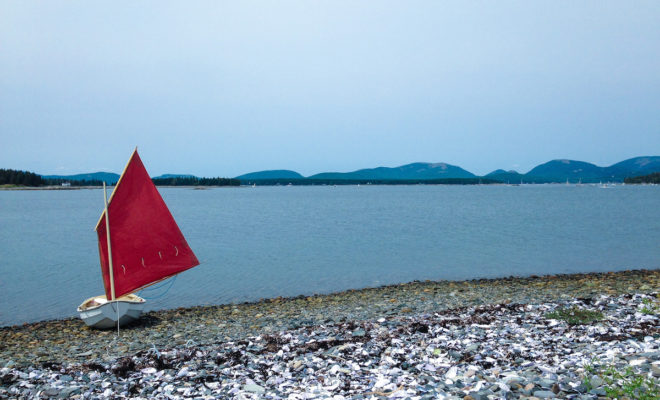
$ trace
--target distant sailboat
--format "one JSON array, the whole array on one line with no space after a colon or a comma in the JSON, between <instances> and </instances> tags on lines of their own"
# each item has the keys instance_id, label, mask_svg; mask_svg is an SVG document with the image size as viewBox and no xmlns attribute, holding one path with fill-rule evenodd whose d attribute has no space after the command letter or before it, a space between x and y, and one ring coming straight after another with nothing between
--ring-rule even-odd
<instances>
[{"instance_id":1,"label":"distant sailboat","mask_svg":"<svg viewBox=\"0 0 660 400\"><path fill-rule=\"evenodd\" d=\"M105 208L96 226L98 239L101 268L106 294L87 299L77 309L84 322L89 326L102 329L110 328L130 322L140 317L146 300L132 293L198 265L199 262L187 243L163 200L144 167L136 149L130 159L108 201L104 183Z\"/></svg>"}]
</instances>

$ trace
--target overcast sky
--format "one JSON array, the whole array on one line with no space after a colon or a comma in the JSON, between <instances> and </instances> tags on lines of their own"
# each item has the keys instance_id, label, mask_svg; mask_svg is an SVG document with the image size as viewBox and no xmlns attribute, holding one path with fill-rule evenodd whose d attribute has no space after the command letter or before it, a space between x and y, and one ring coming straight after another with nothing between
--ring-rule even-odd
<instances>
[{"instance_id":1,"label":"overcast sky","mask_svg":"<svg viewBox=\"0 0 660 400\"><path fill-rule=\"evenodd\" d=\"M395 166L419 161L451 163L481 175L501 167L526 172L536 165L557 158L577 159L605 166L638 155L660 155L660 1L396 1L177 1L90 2L86 1L0 1L0 167L27 170L43 174L67 174L101 171L120 172L136 145L151 176L170 173L233 177L248 172L269 169L294 169L305 176L324 171L344 171L381 166Z\"/></svg>"}]
</instances>

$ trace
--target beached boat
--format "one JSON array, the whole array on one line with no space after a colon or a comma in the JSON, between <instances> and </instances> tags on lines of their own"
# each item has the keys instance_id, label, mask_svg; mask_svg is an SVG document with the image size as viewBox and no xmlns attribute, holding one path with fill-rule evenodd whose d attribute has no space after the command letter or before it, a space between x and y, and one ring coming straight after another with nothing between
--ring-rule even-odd
<instances>
[{"instance_id":1,"label":"beached boat","mask_svg":"<svg viewBox=\"0 0 660 400\"><path fill-rule=\"evenodd\" d=\"M79 315L87 325L95 328L106 329L126 324L139 318L145 305L145 300L133 293L198 265L199 262L189 246L141 161L136 148L131 157L108 201L104 183L105 208L96 226L99 249L101 269L106 295L95 296L84 301L78 308Z\"/></svg>"},{"instance_id":2,"label":"beached boat","mask_svg":"<svg viewBox=\"0 0 660 400\"><path fill-rule=\"evenodd\" d=\"M108 301L105 295L101 295L90 298L84 301L78 308L79 315L87 325L99 329L104 329L115 328L118 320L120 326L125 325L138 319L141 315L144 308L145 299L133 294L129 294L120 297L113 301Z\"/></svg>"}]
</instances>

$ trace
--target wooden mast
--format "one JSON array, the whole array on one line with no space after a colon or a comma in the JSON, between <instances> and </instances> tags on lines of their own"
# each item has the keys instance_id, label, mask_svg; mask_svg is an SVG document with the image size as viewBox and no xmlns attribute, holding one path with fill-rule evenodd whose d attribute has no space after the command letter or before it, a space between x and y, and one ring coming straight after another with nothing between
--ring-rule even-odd
<instances>
[{"instance_id":1,"label":"wooden mast","mask_svg":"<svg viewBox=\"0 0 660 400\"><path fill-rule=\"evenodd\" d=\"M104 192L105 212L106 231L108 252L109 270L110 283L111 293L111 300L115 301L114 275L113 270L112 253L111 249L110 230L108 210L108 201L107 197L106 184L104 180L103 185Z\"/></svg>"}]
</instances>

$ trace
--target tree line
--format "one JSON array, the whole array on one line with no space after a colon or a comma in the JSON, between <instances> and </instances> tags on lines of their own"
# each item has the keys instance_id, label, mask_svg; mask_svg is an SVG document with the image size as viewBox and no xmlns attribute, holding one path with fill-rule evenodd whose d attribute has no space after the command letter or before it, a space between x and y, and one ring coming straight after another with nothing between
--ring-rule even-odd
<instances>
[{"instance_id":1,"label":"tree line","mask_svg":"<svg viewBox=\"0 0 660 400\"><path fill-rule=\"evenodd\" d=\"M7 169L0 169L0 185L23 186L31 187L48 186L60 186L66 183L72 186L100 186L104 183L99 180L73 180L57 178L44 178L40 175L32 172L19 170Z\"/></svg>"},{"instance_id":2,"label":"tree line","mask_svg":"<svg viewBox=\"0 0 660 400\"><path fill-rule=\"evenodd\" d=\"M623 183L630 184L640 184L644 183L649 184L660 184L660 172L655 172L648 175L633 177L625 178Z\"/></svg>"},{"instance_id":3,"label":"tree line","mask_svg":"<svg viewBox=\"0 0 660 400\"><path fill-rule=\"evenodd\" d=\"M0 169L0 185L9 185L28 186L32 187L41 186L46 184L44 179L39 175L31 172L25 171L16 170L8 169Z\"/></svg>"},{"instance_id":4,"label":"tree line","mask_svg":"<svg viewBox=\"0 0 660 400\"><path fill-rule=\"evenodd\" d=\"M33 187L46 186L61 186L65 184L72 186L102 186L104 181L98 180L72 180L59 178L55 179L46 179L39 175L33 172L7 169L0 169L0 185L23 186ZM157 178L152 180L156 185L163 186L240 186L240 181L236 179L222 178L175 177L170 178Z\"/></svg>"},{"instance_id":5,"label":"tree line","mask_svg":"<svg viewBox=\"0 0 660 400\"><path fill-rule=\"evenodd\" d=\"M44 179L45 185L50 186L61 186L64 184L68 184L71 186L103 186L103 180L74 180L58 178L56 179L48 178L50 179Z\"/></svg>"},{"instance_id":6,"label":"tree line","mask_svg":"<svg viewBox=\"0 0 660 400\"><path fill-rule=\"evenodd\" d=\"M228 178L221 178L219 177L213 178L183 177L172 177L168 178L156 178L152 179L155 185L162 186L240 186L240 180Z\"/></svg>"}]
</instances>

